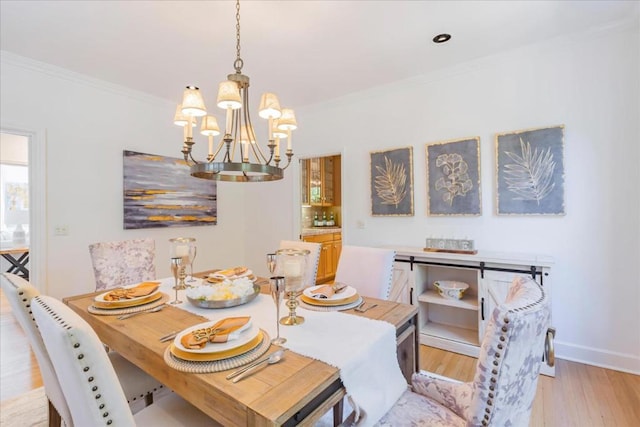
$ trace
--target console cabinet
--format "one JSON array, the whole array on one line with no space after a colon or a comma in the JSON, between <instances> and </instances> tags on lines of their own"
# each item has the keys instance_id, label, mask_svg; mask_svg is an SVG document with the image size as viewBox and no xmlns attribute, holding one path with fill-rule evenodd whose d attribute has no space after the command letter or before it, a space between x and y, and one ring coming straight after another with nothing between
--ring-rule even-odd
<instances>
[{"instance_id":1,"label":"console cabinet","mask_svg":"<svg viewBox=\"0 0 640 427\"><path fill-rule=\"evenodd\" d=\"M553 261L550 257L538 255L514 254L506 254L487 252L479 252L473 255L436 252L426 252L419 248L406 248L390 247L396 251L393 275L393 282L390 299L418 306L420 343L439 348L475 357L479 356L479 349L486 325L494 308L506 299L510 285L516 275L529 275L544 287L547 293L551 296L551 268ZM460 301L442 298L432 284L438 280L452 280L466 282L470 286ZM544 355L540 355L542 362L541 373L551 376L555 376L555 368L547 364ZM555 331L551 327L547 337L546 347L551 351L549 360L553 360L553 338Z\"/></svg>"}]
</instances>

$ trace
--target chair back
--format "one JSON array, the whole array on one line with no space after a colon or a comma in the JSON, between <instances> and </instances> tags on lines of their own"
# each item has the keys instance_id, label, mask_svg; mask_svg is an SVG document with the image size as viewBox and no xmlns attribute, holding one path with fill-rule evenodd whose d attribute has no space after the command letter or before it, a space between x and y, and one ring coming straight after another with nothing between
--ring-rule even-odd
<instances>
[{"instance_id":1,"label":"chair back","mask_svg":"<svg viewBox=\"0 0 640 427\"><path fill-rule=\"evenodd\" d=\"M54 367L73 419L75 425L81 426L118 425L135 426L134 419L115 371L99 338L89 324L62 302L52 297L41 295L32 299L32 312L39 328L46 348Z\"/></svg>"},{"instance_id":2,"label":"chair back","mask_svg":"<svg viewBox=\"0 0 640 427\"><path fill-rule=\"evenodd\" d=\"M280 243L279 249L301 249L310 251L307 262L305 277L305 286L314 286L316 282L317 273L321 248L321 244L319 243L296 241L282 240Z\"/></svg>"},{"instance_id":3,"label":"chair back","mask_svg":"<svg viewBox=\"0 0 640 427\"><path fill-rule=\"evenodd\" d=\"M32 349L35 354L43 381L46 395L48 399L55 408L67 427L73 427L73 421L66 401L52 363L32 314L31 306L33 298L41 293L27 281L18 275L10 273L2 273L0 280L3 291L10 304L13 313L21 327L27 336Z\"/></svg>"},{"instance_id":4,"label":"chair back","mask_svg":"<svg viewBox=\"0 0 640 427\"><path fill-rule=\"evenodd\" d=\"M155 241L151 239L133 239L124 241L102 242L89 245L89 250L92 261L97 291L156 279L155 266Z\"/></svg>"},{"instance_id":5,"label":"chair back","mask_svg":"<svg viewBox=\"0 0 640 427\"><path fill-rule=\"evenodd\" d=\"M505 303L494 309L483 338L473 383L473 395L470 405L467 420L470 425L520 426L529 424L543 354L546 335L550 320L550 305L549 298L544 289L532 279L527 277L516 277L512 283Z\"/></svg>"},{"instance_id":6,"label":"chair back","mask_svg":"<svg viewBox=\"0 0 640 427\"><path fill-rule=\"evenodd\" d=\"M353 246L345 245L342 249L337 268L335 278L335 282L343 282L357 289L359 295L388 300L392 284L393 266L396 251L389 249Z\"/></svg>"}]
</instances>

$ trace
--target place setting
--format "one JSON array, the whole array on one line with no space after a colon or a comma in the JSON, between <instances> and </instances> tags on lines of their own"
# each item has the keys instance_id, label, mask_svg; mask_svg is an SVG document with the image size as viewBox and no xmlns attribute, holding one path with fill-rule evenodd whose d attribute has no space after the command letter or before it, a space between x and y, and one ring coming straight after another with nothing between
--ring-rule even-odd
<instances>
[{"instance_id":1,"label":"place setting","mask_svg":"<svg viewBox=\"0 0 640 427\"><path fill-rule=\"evenodd\" d=\"M300 307L308 310L317 311L343 311L359 307L363 302L363 298L360 296L355 288L343 283L337 282L333 284L319 285L306 288L302 293L299 298Z\"/></svg>"},{"instance_id":2,"label":"place setting","mask_svg":"<svg viewBox=\"0 0 640 427\"><path fill-rule=\"evenodd\" d=\"M149 281L136 284L111 289L94 297L92 304L87 309L90 313L100 315L125 315L150 311L165 305L169 301L170 297L159 290L160 282L154 281Z\"/></svg>"},{"instance_id":3,"label":"place setting","mask_svg":"<svg viewBox=\"0 0 640 427\"><path fill-rule=\"evenodd\" d=\"M272 344L268 333L253 322L250 316L238 316L236 317L223 317L192 326L178 333L165 351L164 359L168 366L179 371L193 373L212 373L240 367L255 361L267 351Z\"/></svg>"}]
</instances>

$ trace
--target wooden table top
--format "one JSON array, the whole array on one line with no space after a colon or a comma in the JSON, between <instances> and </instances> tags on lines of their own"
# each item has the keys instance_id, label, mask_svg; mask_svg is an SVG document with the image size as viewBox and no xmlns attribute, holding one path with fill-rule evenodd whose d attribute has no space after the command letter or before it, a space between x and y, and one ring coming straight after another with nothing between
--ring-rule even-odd
<instances>
[{"instance_id":1,"label":"wooden table top","mask_svg":"<svg viewBox=\"0 0 640 427\"><path fill-rule=\"evenodd\" d=\"M65 302L91 325L103 342L222 424L237 426L310 425L345 396L338 369L325 363L288 351L284 362L270 366L237 383L232 383L224 378L230 371L205 374L194 374L179 372L168 367L162 358L167 345L158 340L162 336L209 320L203 317L169 305L161 311L149 316L138 316L125 320L118 320L116 316L94 315L87 311L98 292L65 298ZM368 298L364 298L369 302L374 302L379 305L363 314L350 310L344 312L390 322L399 330L417 317L417 309L410 305ZM272 345L267 354L277 350L278 346Z\"/></svg>"}]
</instances>

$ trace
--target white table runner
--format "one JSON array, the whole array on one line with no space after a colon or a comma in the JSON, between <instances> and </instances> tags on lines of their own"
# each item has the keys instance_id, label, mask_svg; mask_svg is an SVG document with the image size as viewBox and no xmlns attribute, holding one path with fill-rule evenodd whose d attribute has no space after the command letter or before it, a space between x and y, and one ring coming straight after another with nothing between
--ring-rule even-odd
<instances>
[{"instance_id":1,"label":"white table runner","mask_svg":"<svg viewBox=\"0 0 640 427\"><path fill-rule=\"evenodd\" d=\"M315 312L298 307L297 313L305 318L305 323L297 326L280 326L280 335L288 340L283 346L295 352L331 365L340 369L340 376L348 395L359 408L361 419L358 426L372 426L390 409L408 386L397 361L396 334L395 327L390 323L337 312ZM259 294L252 302L236 307L221 309L206 309L193 306L186 299L185 291L179 291L179 299L185 301L177 307L213 320L234 316L248 315L272 337L276 337L276 308L270 295ZM161 289L174 299L173 278L162 280ZM288 315L288 308L283 304L280 310L280 317Z\"/></svg>"}]
</instances>

